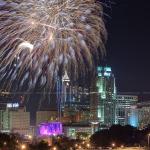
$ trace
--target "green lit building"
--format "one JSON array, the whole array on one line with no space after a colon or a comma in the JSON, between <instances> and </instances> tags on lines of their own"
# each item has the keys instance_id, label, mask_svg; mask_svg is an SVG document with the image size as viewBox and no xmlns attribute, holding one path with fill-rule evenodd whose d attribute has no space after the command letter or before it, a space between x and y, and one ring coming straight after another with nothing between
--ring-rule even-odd
<instances>
[{"instance_id":1,"label":"green lit building","mask_svg":"<svg viewBox=\"0 0 150 150\"><path fill-rule=\"evenodd\" d=\"M100 127L105 127L107 128L116 123L116 91L115 78L113 73L112 72L111 67L98 67L97 70L97 76L93 86L91 90L91 96L92 94L91 101L91 122L94 123L99 123Z\"/></svg>"}]
</instances>

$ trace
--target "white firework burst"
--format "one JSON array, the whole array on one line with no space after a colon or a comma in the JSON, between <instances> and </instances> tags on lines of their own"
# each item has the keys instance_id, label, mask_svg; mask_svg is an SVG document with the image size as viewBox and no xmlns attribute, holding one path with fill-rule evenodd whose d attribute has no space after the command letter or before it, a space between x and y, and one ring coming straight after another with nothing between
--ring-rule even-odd
<instances>
[{"instance_id":1,"label":"white firework burst","mask_svg":"<svg viewBox=\"0 0 150 150\"><path fill-rule=\"evenodd\" d=\"M67 70L69 75L72 70L74 71L74 76L78 76L79 72L84 72L93 67L94 63L93 59L101 53L97 50L99 46L102 51L104 48L104 41L106 33L103 18L103 10L101 4L93 0L0 0L0 70L0 79L4 80L9 79L9 87L14 82L18 83L18 88L22 87L26 85L28 89L33 88L37 85L41 87L45 86L52 87L52 82L57 77L59 72L63 72Z\"/></svg>"}]
</instances>

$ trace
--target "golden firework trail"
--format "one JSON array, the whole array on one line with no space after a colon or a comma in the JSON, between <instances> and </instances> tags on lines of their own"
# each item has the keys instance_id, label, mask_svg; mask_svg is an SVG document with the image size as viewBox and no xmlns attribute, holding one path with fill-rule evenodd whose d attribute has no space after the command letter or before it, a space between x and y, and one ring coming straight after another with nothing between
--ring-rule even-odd
<instances>
[{"instance_id":1,"label":"golden firework trail","mask_svg":"<svg viewBox=\"0 0 150 150\"><path fill-rule=\"evenodd\" d=\"M51 87L53 82L57 78L59 71L64 72L66 69L69 75L72 70L74 71L74 76L78 76L79 73L88 70L94 66L94 57L103 53L106 34L105 26L103 20L103 10L101 4L94 0L0 0L0 81L8 80L10 88L14 82L18 85L18 89L25 86L29 89L33 89L37 86L42 87ZM101 51L98 50L99 47Z\"/></svg>"}]
</instances>

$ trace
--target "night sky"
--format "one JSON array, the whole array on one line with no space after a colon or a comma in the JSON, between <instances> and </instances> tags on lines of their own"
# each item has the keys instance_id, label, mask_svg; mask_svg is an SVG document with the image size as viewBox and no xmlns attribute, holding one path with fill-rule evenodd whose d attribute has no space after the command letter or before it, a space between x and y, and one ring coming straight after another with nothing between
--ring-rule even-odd
<instances>
[{"instance_id":1,"label":"night sky","mask_svg":"<svg viewBox=\"0 0 150 150\"><path fill-rule=\"evenodd\" d=\"M107 56L105 59L105 64L112 66L113 71L115 75L118 91L127 92L137 92L150 91L150 34L150 1L146 0L143 1L139 0L113 0L113 4L111 4L111 8L106 9L105 12L111 17L105 17L105 21L107 26L108 33L107 52Z\"/></svg>"}]
</instances>

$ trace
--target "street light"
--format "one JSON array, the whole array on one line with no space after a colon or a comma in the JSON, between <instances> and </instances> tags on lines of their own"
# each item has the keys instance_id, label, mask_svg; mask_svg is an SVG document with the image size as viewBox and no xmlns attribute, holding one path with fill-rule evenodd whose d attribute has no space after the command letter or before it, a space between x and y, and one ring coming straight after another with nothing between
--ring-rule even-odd
<instances>
[{"instance_id":1,"label":"street light","mask_svg":"<svg viewBox=\"0 0 150 150\"><path fill-rule=\"evenodd\" d=\"M80 146L77 148L82 149L82 147Z\"/></svg>"},{"instance_id":2,"label":"street light","mask_svg":"<svg viewBox=\"0 0 150 150\"><path fill-rule=\"evenodd\" d=\"M32 140L33 137L30 135L28 135L28 139L31 140Z\"/></svg>"},{"instance_id":3,"label":"street light","mask_svg":"<svg viewBox=\"0 0 150 150\"><path fill-rule=\"evenodd\" d=\"M149 132L148 137L148 147L149 149L149 144L150 140L149 142L150 134Z\"/></svg>"},{"instance_id":4,"label":"street light","mask_svg":"<svg viewBox=\"0 0 150 150\"><path fill-rule=\"evenodd\" d=\"M90 148L90 144L88 142L87 147L88 148Z\"/></svg>"},{"instance_id":5,"label":"street light","mask_svg":"<svg viewBox=\"0 0 150 150\"><path fill-rule=\"evenodd\" d=\"M25 150L26 149L26 145L24 144L21 145L21 150Z\"/></svg>"},{"instance_id":6,"label":"street light","mask_svg":"<svg viewBox=\"0 0 150 150\"><path fill-rule=\"evenodd\" d=\"M57 148L55 147L53 147L53 150L57 150Z\"/></svg>"},{"instance_id":7,"label":"street light","mask_svg":"<svg viewBox=\"0 0 150 150\"><path fill-rule=\"evenodd\" d=\"M115 147L116 146L115 143L112 143L112 147Z\"/></svg>"}]
</instances>

